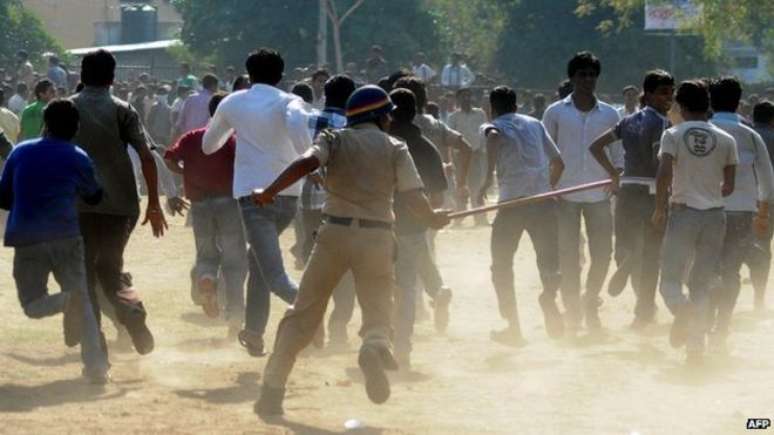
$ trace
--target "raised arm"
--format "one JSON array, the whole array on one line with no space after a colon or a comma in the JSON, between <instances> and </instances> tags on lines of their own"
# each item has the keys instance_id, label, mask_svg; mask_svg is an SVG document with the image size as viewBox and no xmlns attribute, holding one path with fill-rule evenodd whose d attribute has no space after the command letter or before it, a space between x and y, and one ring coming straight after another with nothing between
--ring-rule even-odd
<instances>
[{"instance_id":1,"label":"raised arm","mask_svg":"<svg viewBox=\"0 0 774 435\"><path fill-rule=\"evenodd\" d=\"M620 177L618 171L610 160L605 150L606 147L618 140L618 138L614 130L610 129L594 140L590 146L589 150L595 159L609 175L612 181L610 188L613 193L618 191L620 184Z\"/></svg>"}]
</instances>

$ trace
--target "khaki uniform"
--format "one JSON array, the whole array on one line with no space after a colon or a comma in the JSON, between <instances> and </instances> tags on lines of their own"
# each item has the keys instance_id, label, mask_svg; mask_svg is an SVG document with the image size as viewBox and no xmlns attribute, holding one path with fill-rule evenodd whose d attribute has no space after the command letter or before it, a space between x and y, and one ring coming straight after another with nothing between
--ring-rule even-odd
<instances>
[{"instance_id":1,"label":"khaki uniform","mask_svg":"<svg viewBox=\"0 0 774 435\"><path fill-rule=\"evenodd\" d=\"M389 347L392 333L390 317L392 312L394 280L393 269L394 241L391 225L394 221L393 204L394 193L419 189L423 186L406 144L384 133L373 124L367 123L352 128L322 133L318 144L309 151L327 170L326 183L327 197L323 213L334 218L353 218L350 225L327 222L320 227L316 243L302 278L295 303L286 313L279 326L273 352L267 363L264 375L265 383L272 388L284 388L298 353L311 342L326 310L332 291L346 272L351 270L354 276L356 292L362 311L363 326L360 332L364 344Z\"/></svg>"}]
</instances>

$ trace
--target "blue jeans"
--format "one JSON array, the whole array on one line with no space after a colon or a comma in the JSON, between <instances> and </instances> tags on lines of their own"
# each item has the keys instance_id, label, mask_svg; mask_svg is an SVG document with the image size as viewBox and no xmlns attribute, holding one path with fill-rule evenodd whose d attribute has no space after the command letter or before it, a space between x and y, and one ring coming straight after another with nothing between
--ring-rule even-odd
<instances>
[{"instance_id":1,"label":"blue jeans","mask_svg":"<svg viewBox=\"0 0 774 435\"><path fill-rule=\"evenodd\" d=\"M43 318L63 312L67 293L79 293L82 304L79 308L82 316L81 345L81 357L87 372L95 373L104 373L109 369L106 350L102 345L102 336L88 294L84 258L84 244L81 237L77 237L23 246L15 247L13 273L20 303L29 318ZM50 272L61 287L62 293L49 295L47 285Z\"/></svg>"},{"instance_id":2,"label":"blue jeans","mask_svg":"<svg viewBox=\"0 0 774 435\"><path fill-rule=\"evenodd\" d=\"M268 322L270 306L270 292L275 294L288 304L292 304L298 292L298 285L290 279L284 267L279 241L279 237L292 221L297 209L297 197L278 196L274 203L261 207L255 205L250 197L244 197L239 200L247 241L250 245L249 256L249 273L245 317L245 329L262 335Z\"/></svg>"},{"instance_id":3,"label":"blue jeans","mask_svg":"<svg viewBox=\"0 0 774 435\"><path fill-rule=\"evenodd\" d=\"M235 199L228 197L218 197L191 202L191 212L197 253L196 257L195 274L197 279L207 276L217 281L219 269L222 273L226 287L226 318L231 322L238 323L241 327L241 321L244 311L244 286L248 267L246 243L239 206Z\"/></svg>"},{"instance_id":4,"label":"blue jeans","mask_svg":"<svg viewBox=\"0 0 774 435\"><path fill-rule=\"evenodd\" d=\"M692 318L688 343L688 350L703 351L704 345L704 336L707 330L707 323L709 304L709 285L716 273L721 256L726 225L726 217L723 209L699 210L680 205L672 206L662 248L660 292L668 308L673 314L685 304L690 304ZM682 286L684 274L692 257L694 262L688 279L689 299L683 292Z\"/></svg>"}]
</instances>

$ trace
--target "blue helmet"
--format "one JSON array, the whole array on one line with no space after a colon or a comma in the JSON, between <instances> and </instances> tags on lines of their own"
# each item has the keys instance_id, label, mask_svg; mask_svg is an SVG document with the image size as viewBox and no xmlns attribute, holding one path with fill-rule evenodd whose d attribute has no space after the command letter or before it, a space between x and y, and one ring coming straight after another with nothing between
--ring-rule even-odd
<instances>
[{"instance_id":1,"label":"blue helmet","mask_svg":"<svg viewBox=\"0 0 774 435\"><path fill-rule=\"evenodd\" d=\"M395 108L388 94L380 87L373 85L367 85L357 89L349 98L346 104L346 113L348 126L352 126L361 123L375 120L385 114L392 112Z\"/></svg>"}]
</instances>

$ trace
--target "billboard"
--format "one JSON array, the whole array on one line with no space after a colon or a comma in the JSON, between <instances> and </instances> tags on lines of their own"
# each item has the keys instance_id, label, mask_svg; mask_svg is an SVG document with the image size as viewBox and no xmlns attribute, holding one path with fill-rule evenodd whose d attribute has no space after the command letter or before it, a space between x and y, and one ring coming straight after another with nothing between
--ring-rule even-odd
<instances>
[{"instance_id":1,"label":"billboard","mask_svg":"<svg viewBox=\"0 0 774 435\"><path fill-rule=\"evenodd\" d=\"M646 0L645 5L645 30L675 30L686 27L699 18L701 11L701 6L692 0Z\"/></svg>"}]
</instances>

